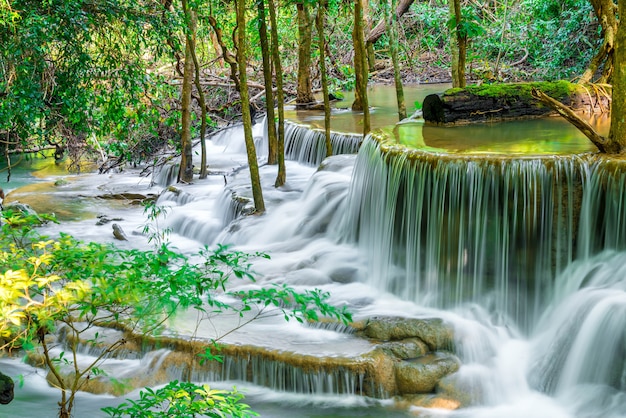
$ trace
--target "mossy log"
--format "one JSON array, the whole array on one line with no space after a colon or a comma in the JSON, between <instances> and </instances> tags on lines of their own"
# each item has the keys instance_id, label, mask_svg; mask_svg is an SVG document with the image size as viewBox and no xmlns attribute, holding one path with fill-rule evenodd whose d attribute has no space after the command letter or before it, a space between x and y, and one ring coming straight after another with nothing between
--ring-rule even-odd
<instances>
[{"instance_id":1,"label":"mossy log","mask_svg":"<svg viewBox=\"0 0 626 418\"><path fill-rule=\"evenodd\" d=\"M451 125L537 118L556 114L555 111L532 96L533 89L539 90L576 111L596 114L608 112L610 108L610 94L604 88L593 85L587 86L569 83L565 80L555 82L543 82L499 84L472 86L463 89L457 88L450 89L441 94L433 94L426 97L423 103L423 116L426 124L445 125Z\"/></svg>"}]
</instances>

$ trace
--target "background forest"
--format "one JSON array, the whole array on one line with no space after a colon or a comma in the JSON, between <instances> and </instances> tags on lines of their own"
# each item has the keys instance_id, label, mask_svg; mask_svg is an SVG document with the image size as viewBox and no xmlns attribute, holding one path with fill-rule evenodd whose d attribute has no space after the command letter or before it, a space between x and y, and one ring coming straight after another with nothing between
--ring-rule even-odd
<instances>
[{"instance_id":1,"label":"background forest","mask_svg":"<svg viewBox=\"0 0 626 418\"><path fill-rule=\"evenodd\" d=\"M319 92L321 85L320 57L314 19L318 16L319 1L251 1L173 0L0 0L0 142L6 163L13 164L12 155L27 150L54 149L57 159L69 154L76 163L84 158L98 161L103 171L127 162L140 163L166 147L180 151L185 147L180 137L197 137L203 119L210 130L242 116L241 101L237 86L242 73L237 66L238 52L243 51L251 109L264 111L266 99L263 75L263 40L275 39L280 61L281 87L286 101L307 102L299 94ZM491 1L463 0L461 6L463 27L468 39L466 74L469 83L499 81L573 79L584 71L602 43L602 30L591 3L586 0L513 0ZM455 25L449 1L403 1L399 4L375 1L363 2L362 20L368 53L369 83L393 83L392 55L398 58L402 83L450 82L451 38ZM324 5L325 68L331 94L355 87L354 44L352 38L354 23L353 2L335 0ZM391 54L383 15L388 5L398 10L397 54ZM188 104L181 93L185 71L194 75ZM237 40L237 7L246 11L238 15L245 19L243 37ZM278 77L269 78L276 90ZM187 111L189 123L181 116Z\"/></svg>"}]
</instances>

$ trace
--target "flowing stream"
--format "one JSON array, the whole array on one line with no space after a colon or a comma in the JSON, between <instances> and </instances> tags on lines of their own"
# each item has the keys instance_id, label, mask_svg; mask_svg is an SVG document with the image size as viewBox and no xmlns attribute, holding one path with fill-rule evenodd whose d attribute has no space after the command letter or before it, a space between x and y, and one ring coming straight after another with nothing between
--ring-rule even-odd
<instances>
[{"instance_id":1,"label":"flowing stream","mask_svg":"<svg viewBox=\"0 0 626 418\"><path fill-rule=\"evenodd\" d=\"M99 214L115 219L131 239L116 245L149 249L146 237L136 233L146 221L140 208L101 196L129 191L159 195L158 203L169 208L162 226L171 229L170 241L183 252L192 253L204 245L229 244L243 251L265 251L272 257L254 262L259 285L284 282L299 289L318 288L332 293L332 303L347 304L357 320L376 316L437 317L452 325L461 368L455 375L457 388L469 399L468 406L457 410L403 406L386 395L368 396L345 388L362 387L361 377L340 367L332 374L299 369L250 357L253 379L234 361L223 375L199 375L193 378L223 388L236 386L246 394L246 401L264 417L402 417L406 416L495 417L626 417L626 171L622 161L597 160L585 138L560 120L544 120L461 128L426 128L418 121L386 128L363 140L352 128L336 127L333 145L339 155L324 160L320 133L294 123L288 125L287 185L274 189L276 167L264 165L260 168L267 209L263 216L245 216L246 199L250 193L241 129L235 127L207 141L212 176L178 188L179 192L163 191L173 181L175 167L166 168L152 177L141 177L135 171L106 175L72 175L53 170L53 162L36 161L1 186L9 193L7 199L30 203L37 211L58 213L65 223L45 227L46 233L68 232L84 240L115 242L109 224L95 225ZM338 328L313 327L270 317L227 336L226 343L251 345L279 352L326 358L355 358L370 350L374 344ZM12 359L0 358L0 370L22 381L11 404L0 407L0 417L54 417L59 393L45 382L45 372ZM108 372L119 377L145 375L168 354L153 350L142 357L111 360ZM192 313L171 324L178 334L209 338L238 324L238 318L221 318L219 322L197 328ZM137 395L137 390L125 396L79 394L75 416L106 416L98 409ZM260 155L265 155L264 123L255 124L255 139ZM295 122L314 125L316 114L291 114ZM394 112L382 106L376 110L385 126ZM432 91L416 88L411 94L419 98ZM416 148L401 153L396 144ZM349 116L338 110L339 120Z\"/></svg>"}]
</instances>

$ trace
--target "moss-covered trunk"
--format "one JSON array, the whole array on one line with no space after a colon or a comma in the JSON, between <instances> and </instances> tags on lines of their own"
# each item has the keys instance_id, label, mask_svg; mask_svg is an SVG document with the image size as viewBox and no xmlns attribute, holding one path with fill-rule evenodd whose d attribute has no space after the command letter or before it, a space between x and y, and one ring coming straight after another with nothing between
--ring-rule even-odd
<instances>
[{"instance_id":1,"label":"moss-covered trunk","mask_svg":"<svg viewBox=\"0 0 626 418\"><path fill-rule=\"evenodd\" d=\"M192 38L190 33L188 32L185 38L185 57L183 79L181 99L181 159L178 180L179 182L190 183L193 179L193 166L192 155L191 132L191 99L192 83L195 76L194 71L192 52ZM188 11L189 9L186 0L182 0L183 10ZM189 13L186 13L185 20L190 21Z\"/></svg>"},{"instance_id":2,"label":"moss-covered trunk","mask_svg":"<svg viewBox=\"0 0 626 418\"><path fill-rule=\"evenodd\" d=\"M304 2L297 2L298 38L298 78L296 103L301 104L310 104L316 101L312 92L311 69L312 23L312 21L308 5Z\"/></svg>"},{"instance_id":3,"label":"moss-covered trunk","mask_svg":"<svg viewBox=\"0 0 626 418\"><path fill-rule=\"evenodd\" d=\"M618 26L615 38L615 46L613 66L614 70L613 79L612 107L611 118L611 126L609 136L609 142L614 145L616 152L622 153L626 148L626 19L624 19ZM619 1L619 16L626 16L626 1Z\"/></svg>"},{"instance_id":4,"label":"moss-covered trunk","mask_svg":"<svg viewBox=\"0 0 626 418\"><path fill-rule=\"evenodd\" d=\"M244 123L244 136L251 180L252 192L256 213L264 213L265 209L256 151L252 133L252 126L247 78L246 29L246 21L245 17L246 9L246 0L237 0L236 4L237 26L237 39L238 43L237 54L237 59L239 71L240 91L243 125Z\"/></svg>"},{"instance_id":5,"label":"moss-covered trunk","mask_svg":"<svg viewBox=\"0 0 626 418\"><path fill-rule=\"evenodd\" d=\"M277 91L278 127L277 137L278 141L277 145L278 171L275 183L275 187L279 187L285 184L286 178L286 172L284 150L284 103L283 80L283 73L279 50L279 40L278 35L276 10L274 0L268 0L268 6L270 17L272 58L275 71Z\"/></svg>"},{"instance_id":6,"label":"moss-covered trunk","mask_svg":"<svg viewBox=\"0 0 626 418\"><path fill-rule=\"evenodd\" d=\"M266 17L265 8L265 1L259 0L257 4L258 12L258 25L262 56L266 103L268 139L268 164L273 165L277 163L277 139L274 106L274 98L272 78L272 72L271 53L268 38Z\"/></svg>"},{"instance_id":7,"label":"moss-covered trunk","mask_svg":"<svg viewBox=\"0 0 626 418\"><path fill-rule=\"evenodd\" d=\"M368 71L366 53L366 48L363 29L363 14L361 0L353 0L354 6L354 16L353 37L354 55L355 77L356 81L355 92L355 99L352 105L352 111L363 111L363 131L365 135L370 132L370 119L367 93L368 75Z\"/></svg>"}]
</instances>

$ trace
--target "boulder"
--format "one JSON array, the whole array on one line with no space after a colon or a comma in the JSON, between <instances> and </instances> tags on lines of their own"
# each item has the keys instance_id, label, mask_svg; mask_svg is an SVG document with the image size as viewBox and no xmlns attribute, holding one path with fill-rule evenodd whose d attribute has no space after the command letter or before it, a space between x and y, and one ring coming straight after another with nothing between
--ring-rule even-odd
<instances>
[{"instance_id":1,"label":"boulder","mask_svg":"<svg viewBox=\"0 0 626 418\"><path fill-rule=\"evenodd\" d=\"M413 360L404 360L395 364L395 372L397 389L399 394L432 393L441 379L446 376L457 371L460 366L460 362L458 358L452 354L439 352L432 354L426 355Z\"/></svg>"},{"instance_id":2,"label":"boulder","mask_svg":"<svg viewBox=\"0 0 626 418\"><path fill-rule=\"evenodd\" d=\"M413 318L391 317L375 317L368 320L364 329L364 334L370 338L381 341L393 341L402 340L410 338L418 338L426 343L431 351L442 350L450 350L453 346L453 328L438 318L429 318L425 319Z\"/></svg>"},{"instance_id":3,"label":"boulder","mask_svg":"<svg viewBox=\"0 0 626 418\"><path fill-rule=\"evenodd\" d=\"M12 379L8 376L0 372L0 404L6 405L12 401L14 397L14 383Z\"/></svg>"}]
</instances>

